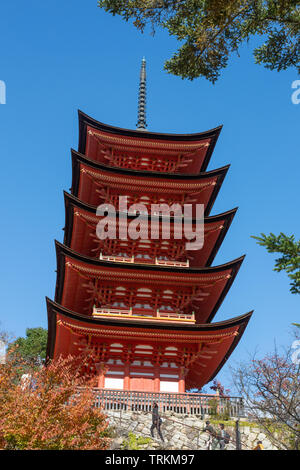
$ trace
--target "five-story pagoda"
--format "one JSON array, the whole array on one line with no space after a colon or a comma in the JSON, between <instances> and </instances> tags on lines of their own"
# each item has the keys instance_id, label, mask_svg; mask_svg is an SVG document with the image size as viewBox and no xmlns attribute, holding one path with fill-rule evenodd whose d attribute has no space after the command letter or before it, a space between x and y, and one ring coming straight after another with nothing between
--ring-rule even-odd
<instances>
[{"instance_id":1,"label":"five-story pagoda","mask_svg":"<svg viewBox=\"0 0 300 470\"><path fill-rule=\"evenodd\" d=\"M56 242L57 262L57 279L55 301L47 300L49 330L48 337L48 358L56 358L61 355L78 355L84 346L88 347L96 367L95 384L102 389L136 390L156 392L184 392L193 387L198 389L214 378L238 343L252 313L221 322L211 323L242 263L243 257L220 266L210 266L235 215L236 209L214 216L209 214L227 171L228 166L210 172L206 170L220 132L221 127L197 134L162 134L147 131L145 117L146 95L146 75L144 58L141 70L137 130L120 129L100 123L79 111L79 150L72 152L72 194L64 193L66 216L64 244ZM197 206L201 204L204 209L203 230L203 246L192 247L184 233L178 237L182 221L175 212L170 214L168 237L164 235L165 211L157 211L150 221L151 207L191 206L189 225L193 231L198 224ZM103 221L114 228L114 236L100 237L98 229ZM128 226L135 226L141 237L128 237ZM116 209L99 212L99 205ZM119 205L120 200L126 200L126 207Z\"/></svg>"}]
</instances>

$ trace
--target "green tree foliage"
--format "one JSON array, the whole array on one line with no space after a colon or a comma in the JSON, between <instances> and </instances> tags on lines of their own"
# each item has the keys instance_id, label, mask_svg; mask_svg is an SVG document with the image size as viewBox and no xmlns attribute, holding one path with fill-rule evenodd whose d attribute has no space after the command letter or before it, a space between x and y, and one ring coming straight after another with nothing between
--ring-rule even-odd
<instances>
[{"instance_id":1,"label":"green tree foliage","mask_svg":"<svg viewBox=\"0 0 300 470\"><path fill-rule=\"evenodd\" d=\"M141 436L137 437L136 435L129 431L128 438L124 440L121 446L122 450L140 450L142 446L147 444L151 442L151 438L146 438Z\"/></svg>"},{"instance_id":2,"label":"green tree foliage","mask_svg":"<svg viewBox=\"0 0 300 470\"><path fill-rule=\"evenodd\" d=\"M26 337L21 337L17 338L14 342L10 343L8 349L17 351L18 355L24 359L31 361L38 362L46 358L47 334L47 330L40 327L36 328L26 328Z\"/></svg>"},{"instance_id":3,"label":"green tree foliage","mask_svg":"<svg viewBox=\"0 0 300 470\"><path fill-rule=\"evenodd\" d=\"M281 233L277 236L272 233L268 235L261 233L261 237L252 236L252 238L256 239L258 244L265 247L269 253L279 253L283 256L275 260L275 264L274 271L278 272L285 271L290 279L291 279L290 288L291 293L296 294L300 294L300 240L296 241L294 235L288 236L283 233Z\"/></svg>"},{"instance_id":4,"label":"green tree foliage","mask_svg":"<svg viewBox=\"0 0 300 470\"><path fill-rule=\"evenodd\" d=\"M275 260L275 264L274 271L278 272L285 271L290 279L291 279L290 288L291 293L296 294L300 294L300 240L296 241L294 235L288 236L281 232L278 236L277 236L272 233L266 235L262 232L260 237L252 236L252 238L256 239L258 244L265 247L269 253L279 253L283 256ZM300 324L294 322L294 325L300 328Z\"/></svg>"},{"instance_id":5,"label":"green tree foliage","mask_svg":"<svg viewBox=\"0 0 300 470\"><path fill-rule=\"evenodd\" d=\"M230 54L234 52L238 53L240 46L254 36L260 36L262 40L262 45L254 50L255 63L262 64L268 69L280 71L292 66L300 72L300 4L299 0L98 0L98 6L113 15L119 15L127 21L132 20L134 24L142 33L147 25L151 25L153 34L157 26L164 28L179 41L180 46L171 59L166 61L165 68L168 72L191 80L202 76L214 83L218 79L221 70L227 66Z\"/></svg>"}]
</instances>

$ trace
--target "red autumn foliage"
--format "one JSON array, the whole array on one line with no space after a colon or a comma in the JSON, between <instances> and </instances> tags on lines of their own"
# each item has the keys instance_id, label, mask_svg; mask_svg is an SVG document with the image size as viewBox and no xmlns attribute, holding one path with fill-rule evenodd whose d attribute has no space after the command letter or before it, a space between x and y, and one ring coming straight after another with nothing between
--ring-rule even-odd
<instances>
[{"instance_id":1,"label":"red autumn foliage","mask_svg":"<svg viewBox=\"0 0 300 470\"><path fill-rule=\"evenodd\" d=\"M70 449L99 450L108 448L110 444L109 432L106 418L101 409L93 407L92 382L81 377L78 362L71 357L59 359L39 368L32 368L13 353L6 363L0 365L0 449L44 449L55 450ZM21 380L21 376L25 369L28 375Z\"/></svg>"},{"instance_id":2,"label":"red autumn foliage","mask_svg":"<svg viewBox=\"0 0 300 470\"><path fill-rule=\"evenodd\" d=\"M212 386L210 386L210 390L211 389L219 393L219 396L225 398L229 396L230 390L229 389L225 389L223 385L218 381L215 379Z\"/></svg>"}]
</instances>

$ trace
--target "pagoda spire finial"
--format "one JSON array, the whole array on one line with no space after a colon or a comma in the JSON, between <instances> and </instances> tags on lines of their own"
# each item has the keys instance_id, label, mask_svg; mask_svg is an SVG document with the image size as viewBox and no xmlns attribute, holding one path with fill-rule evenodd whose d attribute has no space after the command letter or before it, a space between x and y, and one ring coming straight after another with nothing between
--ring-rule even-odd
<instances>
[{"instance_id":1,"label":"pagoda spire finial","mask_svg":"<svg viewBox=\"0 0 300 470\"><path fill-rule=\"evenodd\" d=\"M146 62L145 57L143 57L141 65L140 76L139 90L138 103L138 114L137 129L140 130L146 130L147 126L146 119Z\"/></svg>"}]
</instances>

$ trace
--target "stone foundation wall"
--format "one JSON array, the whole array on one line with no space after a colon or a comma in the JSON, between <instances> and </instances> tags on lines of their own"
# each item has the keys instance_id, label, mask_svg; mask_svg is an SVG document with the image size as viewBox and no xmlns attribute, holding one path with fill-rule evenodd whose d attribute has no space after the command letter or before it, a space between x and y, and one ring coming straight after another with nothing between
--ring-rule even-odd
<instances>
[{"instance_id":1,"label":"stone foundation wall","mask_svg":"<svg viewBox=\"0 0 300 470\"><path fill-rule=\"evenodd\" d=\"M115 431L115 437L112 444L112 449L119 449L131 431L137 437L150 438L150 442L141 446L140 449L154 450L159 449L182 450L207 450L208 434L202 431L205 426L205 420L201 420L201 417L196 415L187 415L177 414L173 412L167 412L161 415L163 421L161 427L165 443L160 440L156 430L154 432L154 439L151 438L150 430L152 423L152 417L151 413L139 411L110 410L106 412L110 425ZM242 450L250 450L256 445L258 440L262 441L265 450L276 450L264 433L258 428L251 426L240 426L242 446ZM235 431L234 426L225 425L226 431L232 436L232 440L226 447L227 450L235 450ZM218 426L214 425L215 429Z\"/></svg>"}]
</instances>

